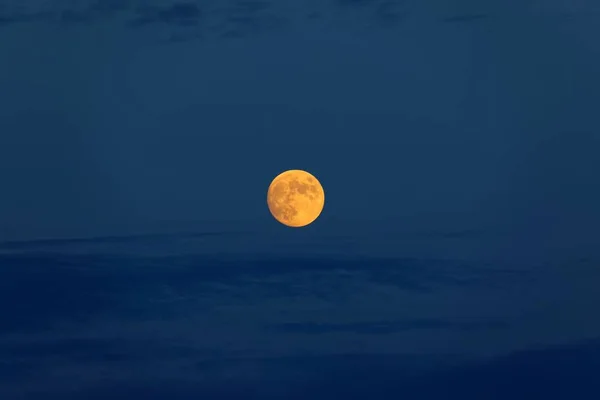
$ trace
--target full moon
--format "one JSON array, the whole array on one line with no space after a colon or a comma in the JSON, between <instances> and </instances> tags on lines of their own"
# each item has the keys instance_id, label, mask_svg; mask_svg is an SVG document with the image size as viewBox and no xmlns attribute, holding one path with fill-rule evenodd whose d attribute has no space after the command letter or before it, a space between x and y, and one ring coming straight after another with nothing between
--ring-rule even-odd
<instances>
[{"instance_id":1,"label":"full moon","mask_svg":"<svg viewBox=\"0 0 600 400\"><path fill-rule=\"evenodd\" d=\"M274 178L268 189L267 202L270 212L276 220L285 225L291 227L303 227L309 225L317 219L323 210L325 199L324 190L317 178L305 171L301 170L289 170L280 174Z\"/></svg>"}]
</instances>

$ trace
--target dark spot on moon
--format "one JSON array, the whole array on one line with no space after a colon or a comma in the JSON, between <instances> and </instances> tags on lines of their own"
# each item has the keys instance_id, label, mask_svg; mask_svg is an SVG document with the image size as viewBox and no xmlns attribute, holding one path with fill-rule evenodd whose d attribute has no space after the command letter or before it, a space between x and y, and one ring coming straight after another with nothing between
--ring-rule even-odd
<instances>
[{"instance_id":1,"label":"dark spot on moon","mask_svg":"<svg viewBox=\"0 0 600 400\"><path fill-rule=\"evenodd\" d=\"M307 193L308 189L308 184L301 182L297 179L295 179L291 182L290 183L290 187L293 192L298 193L304 195Z\"/></svg>"},{"instance_id":2,"label":"dark spot on moon","mask_svg":"<svg viewBox=\"0 0 600 400\"><path fill-rule=\"evenodd\" d=\"M283 194L284 193L288 190L287 185L285 182L278 182L273 189L273 193L277 195Z\"/></svg>"},{"instance_id":3,"label":"dark spot on moon","mask_svg":"<svg viewBox=\"0 0 600 400\"><path fill-rule=\"evenodd\" d=\"M298 212L293 206L291 201L294 192L293 187L293 182L281 181L275 184L271 192L271 198L269 202L269 207L274 215L279 219L288 222L292 221Z\"/></svg>"}]
</instances>

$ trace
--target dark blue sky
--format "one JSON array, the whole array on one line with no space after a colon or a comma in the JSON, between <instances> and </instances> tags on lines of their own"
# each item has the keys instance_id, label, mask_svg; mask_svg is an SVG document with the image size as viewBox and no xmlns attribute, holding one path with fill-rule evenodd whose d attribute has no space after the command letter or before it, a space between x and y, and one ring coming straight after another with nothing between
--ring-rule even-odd
<instances>
[{"instance_id":1,"label":"dark blue sky","mask_svg":"<svg viewBox=\"0 0 600 400\"><path fill-rule=\"evenodd\" d=\"M265 203L266 188L273 176L290 167L309 170L321 180L327 192L327 205L319 222L324 228L338 221L387 221L410 228L437 221L460 228L507 224L530 227L538 223L554 225L556 231L593 229L600 219L597 205L600 198L595 172L598 168L600 87L596 11L592 3L459 2L451 7L441 2L347 2L315 3L299 1L252 8L233 1L228 8L203 8L191 1L152 9L144 1L112 6L106 2L81 3L75 10L60 6L4 7L0 49L0 179L3 189L0 198L0 237L8 239L113 234L228 222L259 229L273 224Z\"/></svg>"},{"instance_id":2,"label":"dark blue sky","mask_svg":"<svg viewBox=\"0 0 600 400\"><path fill-rule=\"evenodd\" d=\"M0 399L160 398L183 399L315 398L598 399L599 347L600 171L600 45L600 9L595 0L218 0L158 1L144 0L0 1ZM319 178L327 194L322 217L305 229L288 229L272 220L265 197L271 178L292 167L308 170Z\"/></svg>"}]
</instances>

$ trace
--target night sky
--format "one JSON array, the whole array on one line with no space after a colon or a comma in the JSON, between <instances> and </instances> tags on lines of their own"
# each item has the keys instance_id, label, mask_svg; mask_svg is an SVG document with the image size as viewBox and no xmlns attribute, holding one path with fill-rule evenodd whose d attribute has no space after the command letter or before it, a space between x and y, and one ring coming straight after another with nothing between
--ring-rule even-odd
<instances>
[{"instance_id":1,"label":"night sky","mask_svg":"<svg viewBox=\"0 0 600 400\"><path fill-rule=\"evenodd\" d=\"M600 302L600 73L600 6L591 0L511 1L372 0L200 1L0 1L0 397L4 399L183 398L387 398L458 398L462 399L597 398L590 370L600 370ZM304 229L288 229L270 216L265 197L272 178L287 169L303 169L317 176L326 191L326 205L318 221Z\"/></svg>"}]
</instances>

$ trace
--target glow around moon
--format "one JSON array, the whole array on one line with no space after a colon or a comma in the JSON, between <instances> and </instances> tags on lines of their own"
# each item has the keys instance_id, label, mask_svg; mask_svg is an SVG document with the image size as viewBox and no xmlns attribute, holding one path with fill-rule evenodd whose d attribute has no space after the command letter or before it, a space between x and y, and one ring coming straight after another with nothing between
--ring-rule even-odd
<instances>
[{"instance_id":1,"label":"glow around moon","mask_svg":"<svg viewBox=\"0 0 600 400\"><path fill-rule=\"evenodd\" d=\"M305 171L299 170L288 170L276 176L268 188L267 201L270 212L276 220L285 225L292 227L302 227L310 224L316 220L323 210L325 199L324 190L317 178Z\"/></svg>"}]
</instances>

